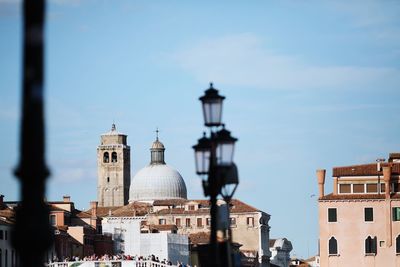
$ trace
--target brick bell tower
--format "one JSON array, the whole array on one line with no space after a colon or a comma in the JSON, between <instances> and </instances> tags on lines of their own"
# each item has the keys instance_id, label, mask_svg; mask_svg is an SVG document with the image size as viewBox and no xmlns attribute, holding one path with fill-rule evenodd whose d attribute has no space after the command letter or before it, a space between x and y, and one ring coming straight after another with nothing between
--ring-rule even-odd
<instances>
[{"instance_id":1,"label":"brick bell tower","mask_svg":"<svg viewBox=\"0 0 400 267\"><path fill-rule=\"evenodd\" d=\"M111 131L101 135L101 142L97 149L98 182L97 189L98 204L100 207L117 206L122 206L128 204L130 183L130 148L127 144L127 135L117 132L115 124L112 124Z\"/></svg>"}]
</instances>

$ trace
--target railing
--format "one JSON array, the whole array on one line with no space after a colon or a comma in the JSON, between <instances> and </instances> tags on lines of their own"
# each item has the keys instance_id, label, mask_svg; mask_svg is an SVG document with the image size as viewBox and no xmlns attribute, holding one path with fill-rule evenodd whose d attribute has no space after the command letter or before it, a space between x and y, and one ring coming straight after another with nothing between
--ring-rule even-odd
<instances>
[{"instance_id":1,"label":"railing","mask_svg":"<svg viewBox=\"0 0 400 267\"><path fill-rule=\"evenodd\" d=\"M175 265L170 265L157 262L149 260L113 260L109 261L82 261L62 262L58 262L50 263L45 266L49 267L178 267Z\"/></svg>"}]
</instances>

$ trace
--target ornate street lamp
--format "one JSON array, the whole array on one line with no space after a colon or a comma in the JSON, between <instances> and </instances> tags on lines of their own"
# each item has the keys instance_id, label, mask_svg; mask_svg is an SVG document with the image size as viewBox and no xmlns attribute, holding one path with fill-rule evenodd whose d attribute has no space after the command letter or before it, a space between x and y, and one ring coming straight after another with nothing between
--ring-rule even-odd
<instances>
[{"instance_id":1,"label":"ornate street lamp","mask_svg":"<svg viewBox=\"0 0 400 267\"><path fill-rule=\"evenodd\" d=\"M210 83L210 88L205 91L205 95L199 98L199 99L202 103L204 122L205 126L210 127L216 126L220 126L221 125L222 117L222 104L225 97L218 94L218 89L217 91L214 87L213 89L213 83Z\"/></svg>"},{"instance_id":2,"label":"ornate street lamp","mask_svg":"<svg viewBox=\"0 0 400 267\"><path fill-rule=\"evenodd\" d=\"M204 264L208 266L224 267L228 267L232 266L232 255L230 245L231 240L230 235L228 241L220 244L217 243L217 219L218 215L217 198L220 193L228 205L235 191L238 184L238 178L236 165L233 162L234 146L237 139L231 136L230 131L226 130L224 124L222 124L222 104L225 97L220 95L210 82L210 88L206 90L204 96L199 98L202 104L204 119L204 124L212 130L209 138L204 132L203 136L193 148L195 152L196 173L202 176L203 180L203 187L205 196L210 196L211 233L210 234L210 249L208 256L205 256L203 260L209 260L210 262ZM219 253L225 251L222 257ZM219 126L223 127L217 132ZM230 233L230 227L227 231ZM229 217L229 209L228 211L228 219Z\"/></svg>"}]
</instances>

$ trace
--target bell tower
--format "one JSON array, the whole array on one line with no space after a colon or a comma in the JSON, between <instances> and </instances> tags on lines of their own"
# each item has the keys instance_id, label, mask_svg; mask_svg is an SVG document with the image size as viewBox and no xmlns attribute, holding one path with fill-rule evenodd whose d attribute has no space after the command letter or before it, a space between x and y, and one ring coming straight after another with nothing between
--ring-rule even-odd
<instances>
[{"instance_id":1,"label":"bell tower","mask_svg":"<svg viewBox=\"0 0 400 267\"><path fill-rule=\"evenodd\" d=\"M112 124L111 131L101 135L101 142L97 149L98 182L97 189L98 205L102 207L111 206L122 206L128 204L130 183L130 148L127 144L127 135L117 132L115 124Z\"/></svg>"}]
</instances>

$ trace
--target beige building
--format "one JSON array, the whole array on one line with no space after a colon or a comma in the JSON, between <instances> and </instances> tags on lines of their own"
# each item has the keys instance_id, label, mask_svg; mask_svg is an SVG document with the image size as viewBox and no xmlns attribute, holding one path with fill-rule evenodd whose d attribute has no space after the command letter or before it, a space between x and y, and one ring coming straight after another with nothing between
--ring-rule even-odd
<instances>
[{"instance_id":1,"label":"beige building","mask_svg":"<svg viewBox=\"0 0 400 267\"><path fill-rule=\"evenodd\" d=\"M101 143L97 148L98 183L97 189L98 199L98 206L120 206L128 204L130 183L130 148L127 144L127 135L120 133L116 130L115 124L112 124L111 131L101 135Z\"/></svg>"},{"instance_id":2,"label":"beige building","mask_svg":"<svg viewBox=\"0 0 400 267\"><path fill-rule=\"evenodd\" d=\"M318 170L317 174L319 189L319 225L320 265L325 267L334 266L344 267L349 266L400 266L400 196L399 192L400 160L400 153L391 153L387 162L381 161L374 163L333 168L333 193L324 195L325 170Z\"/></svg>"}]
</instances>

